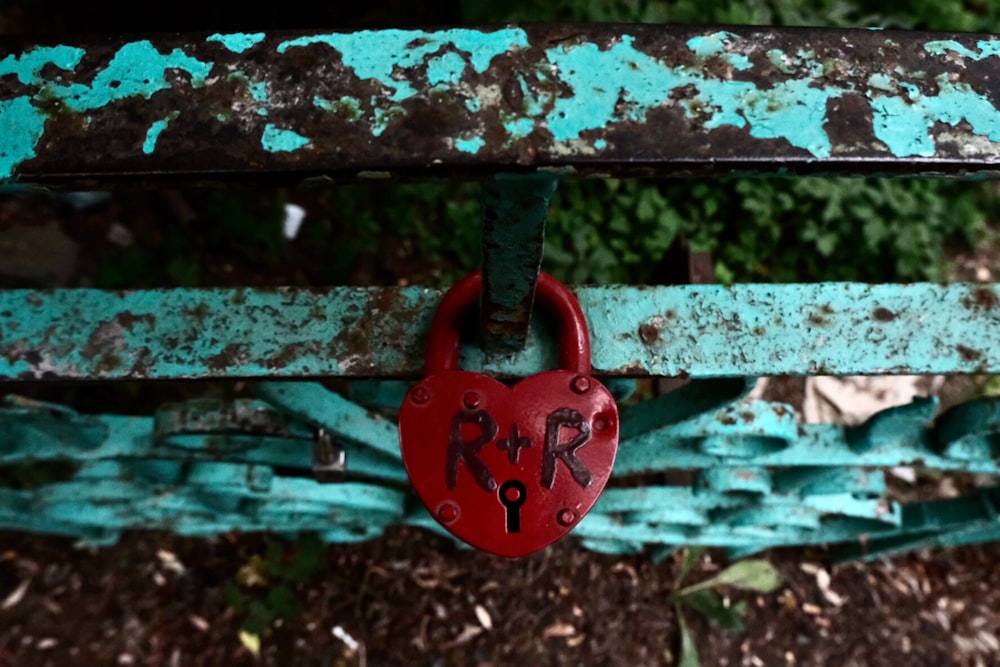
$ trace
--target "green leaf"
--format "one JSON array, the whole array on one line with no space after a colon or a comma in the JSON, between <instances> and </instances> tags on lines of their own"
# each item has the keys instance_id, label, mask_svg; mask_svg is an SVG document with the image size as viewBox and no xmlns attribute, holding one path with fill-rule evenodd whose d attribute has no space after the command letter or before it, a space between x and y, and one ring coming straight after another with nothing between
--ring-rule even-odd
<instances>
[{"instance_id":1,"label":"green leaf","mask_svg":"<svg viewBox=\"0 0 1000 667\"><path fill-rule=\"evenodd\" d=\"M745 600L727 606L719 594L711 590L702 590L683 597L683 603L702 614L711 621L717 624L724 630L736 634L744 633L745 628L742 619L746 612L747 606Z\"/></svg>"},{"instance_id":2,"label":"green leaf","mask_svg":"<svg viewBox=\"0 0 1000 667\"><path fill-rule=\"evenodd\" d=\"M697 648L690 633L689 629L679 606L675 607L678 620L680 633L680 658L678 663L678 667L700 667L700 664L697 652Z\"/></svg>"},{"instance_id":3,"label":"green leaf","mask_svg":"<svg viewBox=\"0 0 1000 667\"><path fill-rule=\"evenodd\" d=\"M757 559L750 559L737 562L711 578L683 589L678 595L682 597L697 591L713 588L717 586L730 586L738 589L755 591L761 593L771 593L783 584L783 580L780 574L768 561Z\"/></svg>"},{"instance_id":4,"label":"green leaf","mask_svg":"<svg viewBox=\"0 0 1000 667\"><path fill-rule=\"evenodd\" d=\"M698 546L692 546L683 548L680 569L675 581L675 587L679 587L706 551L706 547Z\"/></svg>"}]
</instances>

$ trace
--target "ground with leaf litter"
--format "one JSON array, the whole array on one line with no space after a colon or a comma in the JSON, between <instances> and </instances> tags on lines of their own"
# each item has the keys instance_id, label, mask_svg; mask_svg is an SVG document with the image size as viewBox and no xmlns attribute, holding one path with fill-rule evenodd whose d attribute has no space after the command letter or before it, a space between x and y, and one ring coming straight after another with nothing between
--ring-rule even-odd
<instances>
[{"instance_id":1,"label":"ground with leaf litter","mask_svg":"<svg viewBox=\"0 0 1000 667\"><path fill-rule=\"evenodd\" d=\"M678 619L670 601L681 556L654 563L650 555L610 556L585 551L572 537L522 560L507 560L456 548L449 542L415 529L395 528L379 540L357 545L323 545L308 539L292 543L267 535L224 535L214 539L193 539L158 533L129 533L117 546L97 549L78 546L68 539L0 532L0 665L244 665L676 665L679 654ZM784 581L771 595L721 590L730 607L746 602L743 634L728 633L689 607L684 613L702 665L929 665L1000 665L1000 574L995 567L999 545L987 545L920 553L876 563L830 566L822 550L790 549L765 553ZM713 551L699 557L686 583L706 580L721 569L721 554Z\"/></svg>"}]
</instances>

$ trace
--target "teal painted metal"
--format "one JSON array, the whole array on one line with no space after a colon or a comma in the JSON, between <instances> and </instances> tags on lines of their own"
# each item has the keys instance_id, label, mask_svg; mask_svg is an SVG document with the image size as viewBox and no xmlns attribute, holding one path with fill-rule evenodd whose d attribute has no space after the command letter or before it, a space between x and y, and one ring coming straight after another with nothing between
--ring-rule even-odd
<instances>
[{"instance_id":1,"label":"teal painted metal","mask_svg":"<svg viewBox=\"0 0 1000 667\"><path fill-rule=\"evenodd\" d=\"M545 224L550 199L559 181L549 175L502 175L483 184L482 274L483 278L483 291L480 303L480 319L483 347L488 355L496 356L520 351L526 344L535 291L542 260Z\"/></svg>"},{"instance_id":2,"label":"teal painted metal","mask_svg":"<svg viewBox=\"0 0 1000 667\"><path fill-rule=\"evenodd\" d=\"M652 173L808 170L848 173L887 172L993 176L1000 142L1000 113L990 92L1000 66L998 41L994 36L851 30L550 25L366 31L351 33L235 33L8 47L0 56L0 76L12 75L0 88L0 181L63 182L131 173L147 177L257 172L364 176L372 173L439 172L451 175L547 170L557 173ZM205 135L226 135L226 146L205 145Z\"/></svg>"},{"instance_id":3,"label":"teal painted metal","mask_svg":"<svg viewBox=\"0 0 1000 667\"><path fill-rule=\"evenodd\" d=\"M426 331L442 292L423 288L342 288L315 291L292 289L259 290L245 289L159 290L119 293L83 290L0 292L0 377L8 379L122 379L220 377L418 377L426 348ZM698 378L812 374L1000 373L1000 287L984 284L865 285L850 283L819 284L576 288L576 293L590 325L595 373L614 376L685 375ZM479 348L466 348L462 367L507 376L524 376L555 365L555 349L539 332L533 332L523 353L485 362Z\"/></svg>"},{"instance_id":4,"label":"teal painted metal","mask_svg":"<svg viewBox=\"0 0 1000 667\"><path fill-rule=\"evenodd\" d=\"M123 528L163 528L197 536L232 530L320 531L331 542L367 539L398 522L433 528L434 522L405 492L405 475L395 450L396 433L357 405L310 383L269 383L257 391L275 400L212 404L202 401L166 406L153 418L79 415L66 408L9 397L0 413L0 465L33 461L70 461L81 465L69 479L30 490L0 489L0 527L67 534L102 543L112 542ZM965 429L959 427L963 413L996 414L1000 400L984 400L960 406L935 420L933 399L882 412L861 426L798 425L788 406L729 398L703 413L710 386L673 397L676 408L656 431L649 432L649 414L633 411L645 423L623 442L614 477L629 482L638 474L688 468L697 472L687 486L639 486L629 483L607 490L593 511L574 532L588 548L617 553L633 552L650 545L705 544L745 553L773 546L843 542L843 556L871 557L919 546L957 544L1000 536L999 486L956 499L902 505L891 498L880 467L913 464L932 469L973 471L1000 476L1000 463L990 455L971 459L973 448L952 457L957 442L996 437L1000 426L990 418L969 421ZM328 429L347 447L347 484L323 485L306 478L311 465L311 445L319 428ZM759 447L762 437L786 443L779 449ZM738 384L713 388L739 394ZM623 426L633 422L628 413L622 413Z\"/></svg>"}]
</instances>

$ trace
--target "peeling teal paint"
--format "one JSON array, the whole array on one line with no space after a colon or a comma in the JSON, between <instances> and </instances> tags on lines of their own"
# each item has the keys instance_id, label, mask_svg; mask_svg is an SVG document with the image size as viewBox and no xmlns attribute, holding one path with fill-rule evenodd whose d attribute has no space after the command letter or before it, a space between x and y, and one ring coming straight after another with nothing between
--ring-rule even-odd
<instances>
[{"instance_id":1,"label":"peeling teal paint","mask_svg":"<svg viewBox=\"0 0 1000 667\"><path fill-rule=\"evenodd\" d=\"M35 147L44 134L45 116L31 104L30 98L23 96L7 100L0 100L0 130L2 130L2 142L0 142L0 177L4 178L9 177L20 162L35 156Z\"/></svg>"},{"instance_id":2,"label":"peeling teal paint","mask_svg":"<svg viewBox=\"0 0 1000 667\"><path fill-rule=\"evenodd\" d=\"M207 63L188 56L180 49L175 48L170 54L162 54L148 41L140 41L124 45L105 68L96 75L91 85L77 84L62 86L44 85L42 91L60 99L72 111L84 111L99 108L113 102L134 96L141 96L147 99L157 92L171 87L166 78L166 70L171 69L181 70L190 74L194 88L202 86L212 67L212 63Z\"/></svg>"},{"instance_id":3,"label":"peeling teal paint","mask_svg":"<svg viewBox=\"0 0 1000 667\"><path fill-rule=\"evenodd\" d=\"M925 46L925 50L932 55L943 56L953 53L965 58L969 58L977 61L990 57L1000 56L1000 40L979 40L976 46L980 49L979 53L972 51L963 45L953 40L939 40L928 42Z\"/></svg>"},{"instance_id":4,"label":"peeling teal paint","mask_svg":"<svg viewBox=\"0 0 1000 667\"><path fill-rule=\"evenodd\" d=\"M75 68L86 53L83 49L61 45L53 47L37 47L24 53L19 57L10 54L0 62L0 76L11 74L15 74L21 83L27 85L40 82L42 69L49 64L55 65L63 70L71 71Z\"/></svg>"},{"instance_id":5,"label":"peeling teal paint","mask_svg":"<svg viewBox=\"0 0 1000 667\"><path fill-rule=\"evenodd\" d=\"M784 52L778 49L771 49L766 52L766 55L769 61L780 71L785 74L794 74L794 69L787 61L787 57Z\"/></svg>"},{"instance_id":6,"label":"peeling teal paint","mask_svg":"<svg viewBox=\"0 0 1000 667\"><path fill-rule=\"evenodd\" d=\"M427 79L431 85L443 83L454 85L458 84L464 71L466 64L464 58L460 55L454 52L448 52L440 56L432 59L427 63Z\"/></svg>"},{"instance_id":7,"label":"peeling teal paint","mask_svg":"<svg viewBox=\"0 0 1000 667\"><path fill-rule=\"evenodd\" d=\"M373 98L372 101L374 122L372 128L372 135L376 137L380 136L387 128L390 121L395 117L405 115L405 109L397 105L391 106L386 109L376 107L377 98Z\"/></svg>"},{"instance_id":8,"label":"peeling teal paint","mask_svg":"<svg viewBox=\"0 0 1000 667\"><path fill-rule=\"evenodd\" d=\"M364 115L361 106L360 100L354 97L348 96L343 96L337 101L330 101L314 95L313 101L313 105L325 111L336 113L342 113L351 121L357 121Z\"/></svg>"},{"instance_id":9,"label":"peeling teal paint","mask_svg":"<svg viewBox=\"0 0 1000 667\"><path fill-rule=\"evenodd\" d=\"M288 152L297 150L307 145L311 140L291 130L279 128L273 124L268 123L261 138L261 143L265 150L273 153L280 152Z\"/></svg>"},{"instance_id":10,"label":"peeling teal paint","mask_svg":"<svg viewBox=\"0 0 1000 667\"><path fill-rule=\"evenodd\" d=\"M986 136L992 141L1000 141L1000 113L986 97L975 92L966 84L950 82L945 74L937 78L940 93L935 96L924 96L914 84L904 83L900 85L908 92L906 96L888 97L877 97L871 102L874 113L873 126L875 136L886 144L896 156L931 156L935 154L935 144L929 133L933 125L938 122L954 126L964 119L971 125L974 134Z\"/></svg>"},{"instance_id":11,"label":"peeling teal paint","mask_svg":"<svg viewBox=\"0 0 1000 667\"><path fill-rule=\"evenodd\" d=\"M706 129L713 129L724 125L749 126L750 135L758 138L773 139L782 138L818 157L828 157L832 147L824 128L827 101L843 93L836 87L814 88L811 79L793 79L761 91L751 82L710 78L702 70L670 67L633 47L634 38L623 34L621 42L604 51L592 44L558 46L547 51L548 60L557 67L562 80L570 85L575 94L557 98L553 110L547 115L547 126L558 142L578 139L583 131L600 129L620 121L644 122L647 111L662 105L672 91L692 84L697 90L697 96L686 105L687 117L695 119L707 112ZM695 47L707 53L711 44L695 42ZM624 99L628 109L619 112L619 95ZM613 85L609 85L609 74L614 71Z\"/></svg>"},{"instance_id":12,"label":"peeling teal paint","mask_svg":"<svg viewBox=\"0 0 1000 667\"><path fill-rule=\"evenodd\" d=\"M267 82L248 82L248 88L254 100L259 103L264 103L268 102Z\"/></svg>"},{"instance_id":13,"label":"peeling teal paint","mask_svg":"<svg viewBox=\"0 0 1000 667\"><path fill-rule=\"evenodd\" d=\"M224 47L233 52L238 53L242 53L262 41L265 37L265 33L241 33L221 34L217 33L208 37L206 41L211 41L220 42Z\"/></svg>"},{"instance_id":14,"label":"peeling teal paint","mask_svg":"<svg viewBox=\"0 0 1000 667\"><path fill-rule=\"evenodd\" d=\"M604 150L607 146L607 142L603 139L597 139L594 143L594 148L598 150Z\"/></svg>"},{"instance_id":15,"label":"peeling teal paint","mask_svg":"<svg viewBox=\"0 0 1000 667\"><path fill-rule=\"evenodd\" d=\"M468 110L473 113L477 113L481 110L482 106L481 101L477 98L471 98L466 100L465 105Z\"/></svg>"},{"instance_id":16,"label":"peeling teal paint","mask_svg":"<svg viewBox=\"0 0 1000 667\"><path fill-rule=\"evenodd\" d=\"M484 72L494 57L517 48L525 48L529 45L526 33L522 29L511 28L488 32L470 29L458 28L438 31L400 30L365 31L346 34L329 34L308 36L282 42L276 49L283 54L290 48L308 46L314 44L326 44L340 52L345 65L353 69L359 78L375 80L393 91L390 96L391 100L398 102L418 94L408 81L400 81L392 78L394 68L411 68L423 64L425 58L447 47L451 47L468 54L470 63L476 72ZM450 59L436 66L436 72L444 75L444 69L455 61Z\"/></svg>"},{"instance_id":17,"label":"peeling teal paint","mask_svg":"<svg viewBox=\"0 0 1000 667\"><path fill-rule=\"evenodd\" d=\"M720 56L738 70L746 70L751 68L751 64L747 56L741 54L727 53L724 42L738 40L738 36L725 31L721 31L705 36L697 36L690 39L686 42L689 49L696 55L702 58L707 58L715 56Z\"/></svg>"},{"instance_id":18,"label":"peeling teal paint","mask_svg":"<svg viewBox=\"0 0 1000 667\"><path fill-rule=\"evenodd\" d=\"M32 98L24 96L0 102L0 127L4 132L3 147L0 151L0 179L10 178L19 164L35 155L35 146L43 135L46 117L42 109L31 104L31 99L42 102L59 102L68 110L78 112L89 111L132 96L150 97L156 92L170 87L165 75L168 68L188 72L195 87L202 86L213 65L188 56L179 48L163 55L147 40L124 44L104 69L98 72L90 85L80 84L63 85L47 81L41 76L41 70L50 63L68 71L77 66L85 53L82 49L63 46L34 49L17 58L9 56L0 62L0 73L14 73L23 84L40 86L39 92Z\"/></svg>"},{"instance_id":19,"label":"peeling teal paint","mask_svg":"<svg viewBox=\"0 0 1000 667\"><path fill-rule=\"evenodd\" d=\"M485 141L479 137L474 137L470 139L455 139L455 146L456 149L466 153L475 153L485 145Z\"/></svg>"},{"instance_id":20,"label":"peeling teal paint","mask_svg":"<svg viewBox=\"0 0 1000 667\"><path fill-rule=\"evenodd\" d=\"M174 112L164 119L156 121L152 124L147 132L145 140L143 144L143 153L148 155L153 153L159 136L167 127L170 121L174 119L178 114Z\"/></svg>"}]
</instances>

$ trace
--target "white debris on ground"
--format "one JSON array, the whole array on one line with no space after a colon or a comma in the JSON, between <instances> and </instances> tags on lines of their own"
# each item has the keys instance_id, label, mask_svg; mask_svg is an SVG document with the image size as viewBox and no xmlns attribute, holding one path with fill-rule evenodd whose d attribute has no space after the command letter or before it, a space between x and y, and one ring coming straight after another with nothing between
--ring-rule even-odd
<instances>
[{"instance_id":1,"label":"white debris on ground","mask_svg":"<svg viewBox=\"0 0 1000 667\"><path fill-rule=\"evenodd\" d=\"M935 395L945 382L945 376L821 376L806 378L805 393L801 418L806 423L830 423L850 425L860 424L882 410L911 403L915 398ZM749 396L756 398L762 396L770 378L761 378Z\"/></svg>"}]
</instances>

